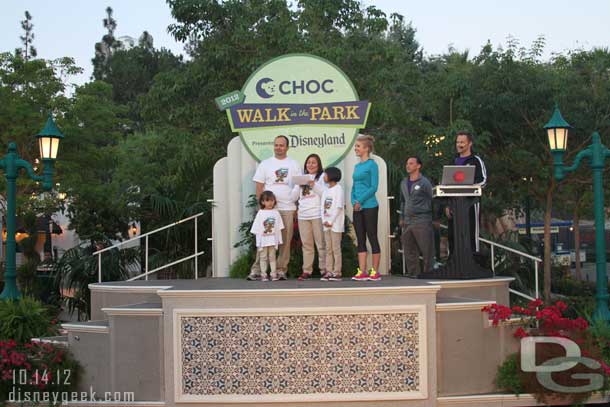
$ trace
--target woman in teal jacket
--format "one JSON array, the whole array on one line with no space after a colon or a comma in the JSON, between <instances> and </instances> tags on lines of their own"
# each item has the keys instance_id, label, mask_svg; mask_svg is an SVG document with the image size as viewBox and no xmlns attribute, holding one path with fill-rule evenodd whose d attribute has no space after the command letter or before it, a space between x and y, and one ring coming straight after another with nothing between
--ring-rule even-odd
<instances>
[{"instance_id":1,"label":"woman in teal jacket","mask_svg":"<svg viewBox=\"0 0 610 407\"><path fill-rule=\"evenodd\" d=\"M375 196L378 187L379 171L377 163L370 157L374 147L374 137L367 135L360 135L356 140L354 149L356 154L361 160L355 167L353 174L353 181L351 193L351 201L353 208L353 222L357 239L359 265L356 275L351 279L359 281L376 281L381 280L378 270L380 259L380 248L377 233L378 216L379 206ZM367 250L366 241L367 237L372 249L373 267L367 271Z\"/></svg>"}]
</instances>

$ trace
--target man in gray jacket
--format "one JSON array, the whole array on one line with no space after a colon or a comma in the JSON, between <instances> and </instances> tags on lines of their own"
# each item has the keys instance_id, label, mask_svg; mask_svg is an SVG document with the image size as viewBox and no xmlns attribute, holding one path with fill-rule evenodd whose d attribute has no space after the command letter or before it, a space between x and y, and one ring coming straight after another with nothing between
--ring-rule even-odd
<instances>
[{"instance_id":1,"label":"man in gray jacket","mask_svg":"<svg viewBox=\"0 0 610 407\"><path fill-rule=\"evenodd\" d=\"M406 169L409 176L402 180L400 187L400 208L401 212L400 225L402 229L401 241L405 257L408 274L414 277L420 274L419 255L423 256L424 273L430 272L433 264L434 252L434 234L432 220L432 186L429 180L421 174L422 162L418 156L411 156L406 161Z\"/></svg>"}]
</instances>

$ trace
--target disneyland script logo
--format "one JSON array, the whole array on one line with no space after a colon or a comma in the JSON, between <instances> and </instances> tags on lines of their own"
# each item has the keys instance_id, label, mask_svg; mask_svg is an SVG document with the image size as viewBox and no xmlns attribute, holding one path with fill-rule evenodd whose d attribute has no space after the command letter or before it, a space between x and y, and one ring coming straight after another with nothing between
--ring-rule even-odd
<instances>
[{"instance_id":1,"label":"disneyland script logo","mask_svg":"<svg viewBox=\"0 0 610 407\"><path fill-rule=\"evenodd\" d=\"M217 98L216 102L219 108L226 112L232 130L239 133L243 144L256 160L261 161L273 155L273 139L279 135L287 136L290 143L289 156L301 162L311 153L319 154L325 167L339 162L351 147L359 129L365 127L370 105L368 101L360 99L351 81L339 68L328 61L316 56L305 54L289 54L274 59L264 64L249 77L241 91L235 91Z\"/></svg>"}]
</instances>

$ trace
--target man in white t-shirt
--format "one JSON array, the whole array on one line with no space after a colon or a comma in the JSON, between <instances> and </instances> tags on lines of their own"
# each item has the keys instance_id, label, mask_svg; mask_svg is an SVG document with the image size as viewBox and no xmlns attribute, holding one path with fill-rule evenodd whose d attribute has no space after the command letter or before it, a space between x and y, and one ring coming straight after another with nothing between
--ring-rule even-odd
<instances>
[{"instance_id":1,"label":"man in white t-shirt","mask_svg":"<svg viewBox=\"0 0 610 407\"><path fill-rule=\"evenodd\" d=\"M277 204L276 208L281 215L284 226L282 230L282 243L279 247L279 254L277 260L277 276L270 276L274 279L285 279L290 256L290 245L293 234L293 222L296 209L296 204L291 195L293 187L292 176L302 175L302 171L298 163L287 156L288 146L288 138L284 136L277 136L274 140L274 157L261 161L252 180L256 183L256 195L257 201L263 191L268 190L274 193ZM256 259L250 270L249 280L259 280L261 275L259 255L257 250Z\"/></svg>"}]
</instances>

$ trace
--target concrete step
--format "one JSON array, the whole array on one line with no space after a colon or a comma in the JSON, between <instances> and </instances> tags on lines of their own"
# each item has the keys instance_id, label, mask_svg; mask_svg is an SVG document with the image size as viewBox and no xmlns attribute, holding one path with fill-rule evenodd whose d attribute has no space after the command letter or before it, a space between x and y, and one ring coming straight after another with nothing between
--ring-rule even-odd
<instances>
[{"instance_id":1,"label":"concrete step","mask_svg":"<svg viewBox=\"0 0 610 407\"><path fill-rule=\"evenodd\" d=\"M109 333L109 329L110 329L108 320L91 320L93 321L70 323L66 323L62 324L62 328L68 331L68 334L80 332L89 333L101 333L105 334Z\"/></svg>"},{"instance_id":2,"label":"concrete step","mask_svg":"<svg viewBox=\"0 0 610 407\"><path fill-rule=\"evenodd\" d=\"M36 338L32 338L31 341L33 343L38 343L40 344L45 343L53 345L68 347L69 345L68 339L68 335L61 335L57 336L48 337Z\"/></svg>"},{"instance_id":3,"label":"concrete step","mask_svg":"<svg viewBox=\"0 0 610 407\"><path fill-rule=\"evenodd\" d=\"M436 311L447 311L472 310L480 312L482 308L488 305L495 303L496 301L493 300L476 298L456 296L445 296L441 297L437 297L436 302Z\"/></svg>"},{"instance_id":4,"label":"concrete step","mask_svg":"<svg viewBox=\"0 0 610 407\"><path fill-rule=\"evenodd\" d=\"M144 302L142 303L114 306L103 308L100 310L105 313L107 317L114 316L162 316L163 314L162 304L154 302Z\"/></svg>"}]
</instances>

